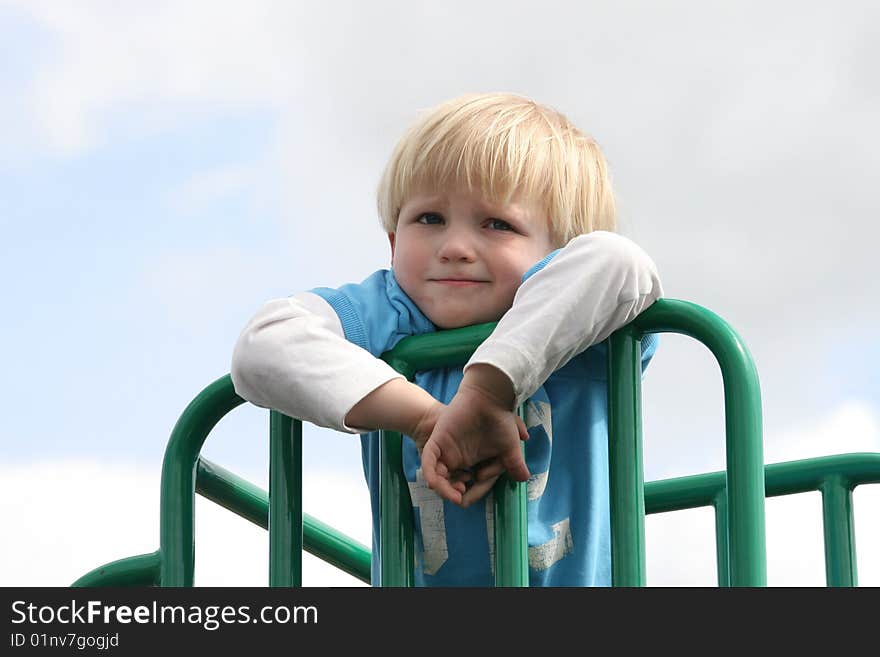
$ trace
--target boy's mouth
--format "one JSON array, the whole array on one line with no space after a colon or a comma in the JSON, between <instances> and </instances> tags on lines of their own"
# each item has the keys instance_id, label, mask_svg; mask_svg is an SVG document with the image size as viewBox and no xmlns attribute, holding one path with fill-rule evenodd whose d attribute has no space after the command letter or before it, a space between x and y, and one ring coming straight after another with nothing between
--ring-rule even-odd
<instances>
[{"instance_id":1,"label":"boy's mouth","mask_svg":"<svg viewBox=\"0 0 880 657\"><path fill-rule=\"evenodd\" d=\"M487 283L489 281L463 278L437 278L433 279L429 279L429 282L433 282L444 285L455 286L470 286Z\"/></svg>"}]
</instances>

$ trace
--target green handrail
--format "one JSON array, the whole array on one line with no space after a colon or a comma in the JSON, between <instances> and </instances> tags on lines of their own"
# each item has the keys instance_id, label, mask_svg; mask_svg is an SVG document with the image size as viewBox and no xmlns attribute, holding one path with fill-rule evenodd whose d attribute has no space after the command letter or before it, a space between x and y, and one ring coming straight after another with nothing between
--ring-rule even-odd
<instances>
[{"instance_id":1,"label":"green handrail","mask_svg":"<svg viewBox=\"0 0 880 657\"><path fill-rule=\"evenodd\" d=\"M644 584L644 496L642 483L640 397L640 340L646 333L666 331L688 334L707 345L719 360L724 381L727 422L728 482L722 503L715 499L727 519L723 552L730 557L730 581L736 585L762 585L766 583L760 400L756 372L744 344L727 324L711 312L686 302L661 299L632 323L619 331L609 340L609 439L611 443L612 516L614 583L620 585ZM174 427L163 462L161 490L160 547L156 553L124 559L101 568L138 582L154 582L164 586L192 586L194 569L194 495L198 491L251 518L262 515L262 496L206 465L198 456L209 432L225 414L244 402L234 391L228 374L208 386L189 404ZM301 513L301 423L272 410L270 414L270 494L272 502L267 523L270 533L270 584L288 586L301 584L301 549L332 553L333 549L314 546L318 535L343 544L347 538L330 531L309 531L311 519ZM382 550L380 574L382 585L411 585L413 557L412 514L408 488L402 474L400 434L383 432L381 447L383 465L380 473ZM528 585L525 515L525 485L501 478L495 488L496 520L496 584L502 586ZM382 357L411 381L420 370L463 364L494 327L494 323L407 338ZM333 556L350 571L363 574L363 551ZM828 497L838 506L848 499L839 495L838 482L828 482ZM97 569L76 582L98 582Z\"/></svg>"},{"instance_id":2,"label":"green handrail","mask_svg":"<svg viewBox=\"0 0 880 657\"><path fill-rule=\"evenodd\" d=\"M609 341L609 439L612 512L612 567L614 584L620 586L641 586L645 584L644 506L640 398L640 341L645 334L667 332L688 335L708 347L720 365L724 390L726 426L727 499L723 509L727 518L727 566L732 586L766 586L766 554L761 400L757 371L745 344L729 324L712 312L695 304L677 300L664 299L656 302L627 326L615 333Z\"/></svg>"}]
</instances>

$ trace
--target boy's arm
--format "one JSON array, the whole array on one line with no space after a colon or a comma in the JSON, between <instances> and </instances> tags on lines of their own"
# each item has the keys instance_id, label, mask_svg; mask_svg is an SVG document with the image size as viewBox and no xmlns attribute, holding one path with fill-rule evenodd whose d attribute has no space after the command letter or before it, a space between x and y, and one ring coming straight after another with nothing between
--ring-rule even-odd
<instances>
[{"instance_id":1,"label":"boy's arm","mask_svg":"<svg viewBox=\"0 0 880 657\"><path fill-rule=\"evenodd\" d=\"M410 383L383 361L345 339L341 324L334 310L323 298L310 293L302 293L291 298L275 299L264 304L243 330L234 348L231 370L231 376L237 393L255 405L278 410L290 416L344 432L357 433L381 427L410 433L414 417L424 415L432 403L438 403L428 393ZM388 393L394 391L402 396L403 403L391 403ZM382 387L386 392L368 398Z\"/></svg>"},{"instance_id":2,"label":"boy's arm","mask_svg":"<svg viewBox=\"0 0 880 657\"><path fill-rule=\"evenodd\" d=\"M609 232L594 232L573 239L542 268L526 280L518 290L512 308L502 317L493 333L475 352L465 367L464 377L458 393L438 420L423 456L423 472L428 484L449 501L467 505L487 492L488 486L475 487L463 496L451 488L438 474L443 471L469 467L489 459L477 472L478 481L493 478L506 469L516 481L528 474L515 434L510 428L510 417L514 409L532 394L552 373L588 347L602 340L633 319L663 294L655 264L645 252L627 238ZM488 380L491 394L475 393ZM486 417L500 419L494 427L488 427Z\"/></svg>"},{"instance_id":3,"label":"boy's arm","mask_svg":"<svg viewBox=\"0 0 880 657\"><path fill-rule=\"evenodd\" d=\"M343 432L360 433L380 428L397 431L412 437L420 451L431 434L436 420L445 406L424 390L408 381L383 361L345 339L341 324L334 310L323 298L308 292L289 298L268 301L251 320L242 332L234 348L231 375L237 394L258 406L275 409L293 417ZM466 485L461 481L454 480L449 483L450 489L463 493ZM440 477L447 477L447 471L441 466L438 471Z\"/></svg>"},{"instance_id":4,"label":"boy's arm","mask_svg":"<svg viewBox=\"0 0 880 657\"><path fill-rule=\"evenodd\" d=\"M644 250L627 238L615 233L596 231L573 239L542 268L525 280L518 290L511 308L501 319L492 334L475 352L464 368L466 380L471 367L477 364L489 365L504 373L514 387L515 405L521 404L556 370L565 365L571 358L606 338L619 328L630 322L663 294L656 266Z\"/></svg>"},{"instance_id":5,"label":"boy's arm","mask_svg":"<svg viewBox=\"0 0 880 657\"><path fill-rule=\"evenodd\" d=\"M528 431L521 419L513 411L514 394L512 384L500 370L488 365L476 364L469 371L468 380L463 380L449 406L442 409L434 424L434 429L422 452L422 471L427 484L443 498L465 507L484 496L491 488L498 475L505 470L517 481L526 481L530 475L522 455L520 440L528 440ZM469 471L472 466L478 466L477 478ZM469 481L469 485L462 487L462 481Z\"/></svg>"}]
</instances>

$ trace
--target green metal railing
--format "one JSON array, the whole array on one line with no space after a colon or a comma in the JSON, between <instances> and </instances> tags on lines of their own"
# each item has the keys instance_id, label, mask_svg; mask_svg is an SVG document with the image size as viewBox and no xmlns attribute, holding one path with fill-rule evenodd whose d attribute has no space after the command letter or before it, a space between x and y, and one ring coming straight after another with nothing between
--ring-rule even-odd
<instances>
[{"instance_id":1,"label":"green metal railing","mask_svg":"<svg viewBox=\"0 0 880 657\"><path fill-rule=\"evenodd\" d=\"M857 586L857 577L854 518L852 500L853 489L859 485L880 483L880 453L855 453L830 456L766 465L766 496L772 497L819 491L822 497L826 578L827 586ZM645 488L646 512L652 514L709 506L715 507L716 559L719 586L729 585L728 555L725 549L728 526L725 508L727 497L727 483L725 472L715 472L647 483Z\"/></svg>"},{"instance_id":2,"label":"green metal railing","mask_svg":"<svg viewBox=\"0 0 880 657\"><path fill-rule=\"evenodd\" d=\"M646 334L667 332L688 335L705 345L715 357L721 370L724 392L726 430L727 498L726 503L729 580L731 586L766 586L766 567L762 414L758 376L752 359L743 341L727 323L711 311L691 303L674 300L660 300L611 337L609 348L609 435L612 514L612 571L614 585L641 586L645 584L644 503L641 426L641 372L639 343Z\"/></svg>"},{"instance_id":3,"label":"green metal railing","mask_svg":"<svg viewBox=\"0 0 880 657\"><path fill-rule=\"evenodd\" d=\"M611 475L613 580L618 587L645 584L644 515L711 504L715 507L719 585L754 586L766 585L764 518L765 470L762 463L760 394L756 372L745 345L725 322L706 309L683 301L661 300L609 339L609 428ZM242 403L227 374L208 386L188 405L174 427L166 451L162 470L159 550L106 564L79 578L73 586L133 585L192 586L194 570L194 501L196 492L270 531L270 586L301 586L303 549L370 583L370 549L301 512L301 421L270 411L270 480L268 493L198 456L209 433L224 415ZM707 346L718 359L724 383L727 438L727 471L643 484L640 405L640 341L647 333L674 332L690 335ZM825 500L826 558L829 585L855 585L856 577L851 494L855 485L880 481L880 455L848 455L766 467L767 492L772 495L820 489ZM380 484L381 580L382 586L411 586L414 549L411 504L401 462L401 435L382 431ZM528 582L524 484L502 477L495 488L496 586L526 586ZM405 339L382 358L412 381L417 371L464 363L495 326L486 324Z\"/></svg>"}]
</instances>

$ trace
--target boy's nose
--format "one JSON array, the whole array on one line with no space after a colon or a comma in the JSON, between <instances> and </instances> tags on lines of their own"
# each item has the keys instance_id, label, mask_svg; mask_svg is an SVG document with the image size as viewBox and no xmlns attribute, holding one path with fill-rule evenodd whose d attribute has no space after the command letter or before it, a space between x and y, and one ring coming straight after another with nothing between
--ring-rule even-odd
<instances>
[{"instance_id":1,"label":"boy's nose","mask_svg":"<svg viewBox=\"0 0 880 657\"><path fill-rule=\"evenodd\" d=\"M444 237L437 251L437 256L444 261L473 261L475 258L475 251L472 242L464 235L460 232L456 231L449 231Z\"/></svg>"}]
</instances>

